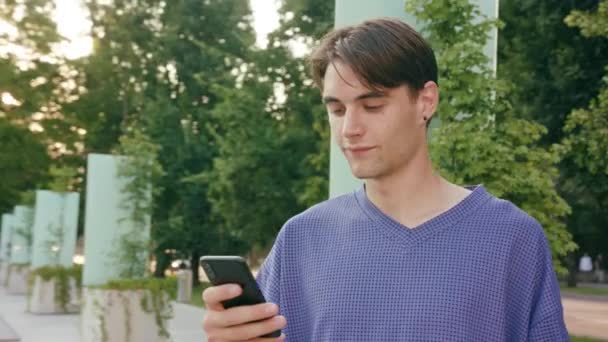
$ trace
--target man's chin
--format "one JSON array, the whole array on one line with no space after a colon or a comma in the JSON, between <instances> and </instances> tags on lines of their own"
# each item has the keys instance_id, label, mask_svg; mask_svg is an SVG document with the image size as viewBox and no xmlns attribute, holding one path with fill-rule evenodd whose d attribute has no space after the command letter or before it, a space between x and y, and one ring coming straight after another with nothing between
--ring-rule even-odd
<instances>
[{"instance_id":1,"label":"man's chin","mask_svg":"<svg viewBox=\"0 0 608 342\"><path fill-rule=\"evenodd\" d=\"M351 166L351 172L355 178L362 180L364 180L372 178L375 176L373 172L370 172L370 170L364 170L353 168Z\"/></svg>"}]
</instances>

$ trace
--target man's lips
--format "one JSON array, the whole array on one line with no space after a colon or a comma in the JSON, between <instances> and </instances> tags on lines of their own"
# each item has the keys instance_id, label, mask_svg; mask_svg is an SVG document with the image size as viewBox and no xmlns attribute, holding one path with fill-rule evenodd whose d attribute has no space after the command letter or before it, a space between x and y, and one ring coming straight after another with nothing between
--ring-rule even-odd
<instances>
[{"instance_id":1,"label":"man's lips","mask_svg":"<svg viewBox=\"0 0 608 342\"><path fill-rule=\"evenodd\" d=\"M343 147L343 150L348 153L357 154L361 154L365 152L369 151L375 148L375 146L351 146L347 147Z\"/></svg>"}]
</instances>

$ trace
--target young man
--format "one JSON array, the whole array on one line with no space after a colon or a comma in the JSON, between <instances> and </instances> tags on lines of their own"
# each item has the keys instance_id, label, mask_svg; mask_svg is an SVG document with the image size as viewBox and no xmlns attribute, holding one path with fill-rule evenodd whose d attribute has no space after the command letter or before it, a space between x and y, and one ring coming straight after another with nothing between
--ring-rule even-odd
<instances>
[{"instance_id":1,"label":"young man","mask_svg":"<svg viewBox=\"0 0 608 342\"><path fill-rule=\"evenodd\" d=\"M307 341L567 341L558 286L547 241L539 223L510 203L493 197L481 185L467 188L451 184L433 171L426 144L426 130L438 103L437 67L433 52L423 38L405 23L391 19L378 19L333 31L326 36L311 57L313 77L321 90L335 142L343 151L355 176L365 180L365 186L357 191L319 204L289 220L282 229L258 276L258 283L270 303L224 310L219 302L240 294L239 286L229 285L209 288L202 294L208 309L203 325L210 341L272 340ZM254 339L281 327L285 335L275 339Z\"/></svg>"}]
</instances>

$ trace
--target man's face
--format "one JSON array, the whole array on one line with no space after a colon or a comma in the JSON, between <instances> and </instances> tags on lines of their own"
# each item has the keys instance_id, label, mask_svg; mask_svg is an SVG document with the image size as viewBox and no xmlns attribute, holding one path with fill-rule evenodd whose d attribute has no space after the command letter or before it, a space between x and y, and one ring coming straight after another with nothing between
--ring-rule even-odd
<instances>
[{"instance_id":1,"label":"man's face","mask_svg":"<svg viewBox=\"0 0 608 342\"><path fill-rule=\"evenodd\" d=\"M387 89L380 92L367 88L361 84L356 75L348 65L335 61L327 69L324 79L323 100L327 107L330 126L336 143L342 150L348 161L354 175L361 179L382 179L405 170L416 155L423 151L426 137L425 131L426 123L423 118L426 107L419 101L412 98L406 85L395 88Z\"/></svg>"}]
</instances>

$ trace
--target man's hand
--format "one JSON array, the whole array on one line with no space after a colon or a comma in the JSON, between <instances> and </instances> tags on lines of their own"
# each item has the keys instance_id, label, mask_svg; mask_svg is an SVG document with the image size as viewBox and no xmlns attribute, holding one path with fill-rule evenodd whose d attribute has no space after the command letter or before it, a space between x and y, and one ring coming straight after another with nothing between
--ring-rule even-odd
<instances>
[{"instance_id":1,"label":"man's hand","mask_svg":"<svg viewBox=\"0 0 608 342\"><path fill-rule=\"evenodd\" d=\"M225 284L225 285L210 287L203 292L202 296L207 308L207 312L203 321L203 328L207 336L209 342L238 341L258 341L263 342L284 341L285 338L284 334L277 338L257 338L283 328L286 324L286 318L277 314L279 310L277 305L272 303L266 303L248 306L233 307L225 310L221 302L239 296L242 292L241 286L234 284Z\"/></svg>"}]
</instances>

